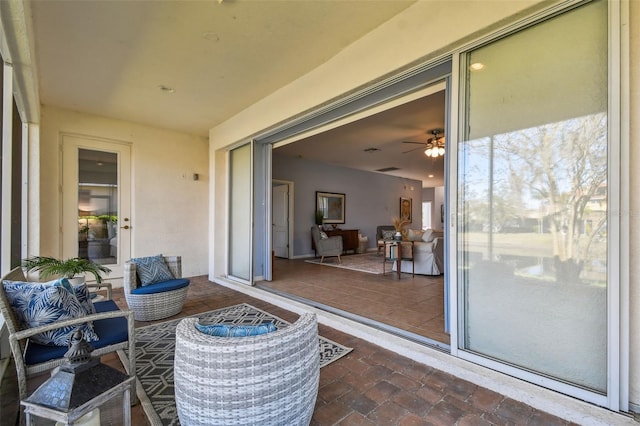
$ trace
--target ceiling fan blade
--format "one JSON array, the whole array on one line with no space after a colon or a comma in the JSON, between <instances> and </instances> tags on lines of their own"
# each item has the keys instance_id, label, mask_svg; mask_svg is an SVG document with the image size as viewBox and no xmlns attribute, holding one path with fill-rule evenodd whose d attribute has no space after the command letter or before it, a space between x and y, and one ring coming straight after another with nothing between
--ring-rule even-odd
<instances>
[{"instance_id":1,"label":"ceiling fan blade","mask_svg":"<svg viewBox=\"0 0 640 426\"><path fill-rule=\"evenodd\" d=\"M422 142L406 141L402 141L402 143L411 144L416 144L427 145L427 143Z\"/></svg>"},{"instance_id":2,"label":"ceiling fan blade","mask_svg":"<svg viewBox=\"0 0 640 426\"><path fill-rule=\"evenodd\" d=\"M411 149L407 151L402 152L402 154L404 154L412 152L420 149L425 149L422 147L418 147Z\"/></svg>"}]
</instances>

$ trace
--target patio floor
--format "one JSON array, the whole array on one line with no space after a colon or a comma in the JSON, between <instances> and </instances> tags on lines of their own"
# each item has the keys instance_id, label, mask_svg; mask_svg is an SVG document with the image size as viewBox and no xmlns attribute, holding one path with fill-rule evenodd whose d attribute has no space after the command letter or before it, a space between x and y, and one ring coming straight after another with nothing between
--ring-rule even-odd
<instances>
[{"instance_id":1,"label":"patio floor","mask_svg":"<svg viewBox=\"0 0 640 426\"><path fill-rule=\"evenodd\" d=\"M363 340L320 324L319 329L320 335L355 349L350 354L321 369L319 391L311 425L565 425L570 423L524 404L404 357ZM192 277L187 301L181 314L175 317L190 315L240 303L248 303L291 322L295 321L298 315L255 298L208 281L206 277ZM17 404L17 386L13 388L5 377L0 395L2 399L2 425L11 417L6 417ZM137 425L149 424L140 405L132 407L132 424ZM114 289L114 299L122 308L127 306L121 289ZM104 356L103 361L114 366L119 365L115 355ZM46 377L39 376L28 381L33 390ZM151 322L138 322L136 326L147 325Z\"/></svg>"}]
</instances>

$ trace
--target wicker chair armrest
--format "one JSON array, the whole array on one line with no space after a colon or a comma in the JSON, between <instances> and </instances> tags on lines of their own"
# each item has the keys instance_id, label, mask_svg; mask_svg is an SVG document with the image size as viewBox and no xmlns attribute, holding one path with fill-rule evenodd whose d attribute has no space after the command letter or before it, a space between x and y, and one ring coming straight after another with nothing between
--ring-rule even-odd
<instances>
[{"instance_id":1,"label":"wicker chair armrest","mask_svg":"<svg viewBox=\"0 0 640 426\"><path fill-rule=\"evenodd\" d=\"M176 279L177 278L182 278L181 256L164 256L164 259L166 264Z\"/></svg>"},{"instance_id":2,"label":"wicker chair armrest","mask_svg":"<svg viewBox=\"0 0 640 426\"><path fill-rule=\"evenodd\" d=\"M95 283L86 284L88 289L91 291L91 289L101 290L106 289L107 293L106 300L111 300L112 298L112 284L108 282L102 282L101 284Z\"/></svg>"},{"instance_id":3,"label":"wicker chair armrest","mask_svg":"<svg viewBox=\"0 0 640 426\"><path fill-rule=\"evenodd\" d=\"M123 284L125 292L129 293L138 287L137 276L137 272L136 274L137 268L135 264L129 261L124 263Z\"/></svg>"},{"instance_id":4,"label":"wicker chair armrest","mask_svg":"<svg viewBox=\"0 0 640 426\"><path fill-rule=\"evenodd\" d=\"M10 339L17 340L21 340L26 339L34 335L56 329L104 319L122 317L126 317L129 324L134 324L133 312L129 310L118 310L116 311L111 311L93 314L82 317L60 321L50 324L19 331L10 334Z\"/></svg>"}]
</instances>

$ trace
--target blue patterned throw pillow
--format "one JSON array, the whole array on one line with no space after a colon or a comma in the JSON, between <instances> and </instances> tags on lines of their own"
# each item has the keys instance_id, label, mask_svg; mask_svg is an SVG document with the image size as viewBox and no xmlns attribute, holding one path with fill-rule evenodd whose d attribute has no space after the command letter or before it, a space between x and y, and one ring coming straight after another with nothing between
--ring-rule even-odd
<instances>
[{"instance_id":1,"label":"blue patterned throw pillow","mask_svg":"<svg viewBox=\"0 0 640 426\"><path fill-rule=\"evenodd\" d=\"M195 326L199 331L205 334L218 337L242 337L255 336L269 333L277 330L277 329L272 322L267 322L259 325L250 325L246 326L217 324L207 325L202 325L196 322Z\"/></svg>"},{"instance_id":2,"label":"blue patterned throw pillow","mask_svg":"<svg viewBox=\"0 0 640 426\"><path fill-rule=\"evenodd\" d=\"M169 269L165 262L162 254L146 257L134 258L130 261L135 264L138 277L140 280L142 286L143 286L159 282L171 280L175 278Z\"/></svg>"},{"instance_id":3,"label":"blue patterned throw pillow","mask_svg":"<svg viewBox=\"0 0 640 426\"><path fill-rule=\"evenodd\" d=\"M24 328L31 328L64 320L83 317L87 315L85 309L73 293L66 289L69 285L65 278L45 283L39 283L8 281L3 281L4 289L12 309ZM33 336L30 339L39 344L54 346L67 346L71 336L79 327L87 341L95 341L99 339L94 330L92 323L88 322L78 326L71 326L53 330Z\"/></svg>"},{"instance_id":4,"label":"blue patterned throw pillow","mask_svg":"<svg viewBox=\"0 0 640 426\"><path fill-rule=\"evenodd\" d=\"M60 285L61 285L70 292L72 292L85 310L86 314L90 315L96 313L95 308L92 301L91 296L86 283L75 285L71 284L68 279L65 278L60 280Z\"/></svg>"}]
</instances>

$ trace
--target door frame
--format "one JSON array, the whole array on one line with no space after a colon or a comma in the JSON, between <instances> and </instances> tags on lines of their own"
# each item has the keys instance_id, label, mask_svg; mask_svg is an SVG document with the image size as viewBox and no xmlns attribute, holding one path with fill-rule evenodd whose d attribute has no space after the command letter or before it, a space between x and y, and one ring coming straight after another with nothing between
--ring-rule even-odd
<instances>
[{"instance_id":1,"label":"door frame","mask_svg":"<svg viewBox=\"0 0 640 426\"><path fill-rule=\"evenodd\" d=\"M78 149L82 148L94 150L118 153L118 235L117 258L120 263L107 265L112 270L108 279L118 279L123 277L124 270L123 263L131 257L133 230L131 215L132 198L131 193L132 188L131 175L131 143L129 142L70 132L61 132L59 142L61 156L60 179L60 199L59 232L60 236L59 251L62 257L76 257L78 245L77 231L78 179ZM73 214L65 216L65 212L73 208ZM123 226L129 225L127 232L123 232ZM76 142L71 140L72 138L83 140ZM70 150L76 150L72 154ZM129 223L124 223L125 219Z\"/></svg>"},{"instance_id":2,"label":"door frame","mask_svg":"<svg viewBox=\"0 0 640 426\"><path fill-rule=\"evenodd\" d=\"M288 254L287 259L293 259L294 242L293 236L294 230L294 182L285 180L273 179L272 182L272 188L274 187L273 183L277 183L281 185L286 185L288 194L288 209L287 213L288 227L287 225L288 231L287 241L288 247ZM273 213L273 206L270 207Z\"/></svg>"}]
</instances>

